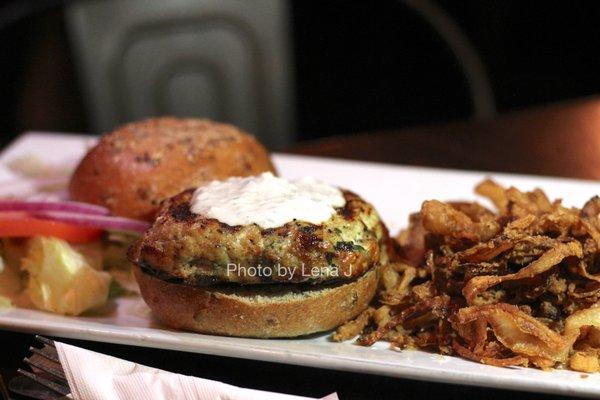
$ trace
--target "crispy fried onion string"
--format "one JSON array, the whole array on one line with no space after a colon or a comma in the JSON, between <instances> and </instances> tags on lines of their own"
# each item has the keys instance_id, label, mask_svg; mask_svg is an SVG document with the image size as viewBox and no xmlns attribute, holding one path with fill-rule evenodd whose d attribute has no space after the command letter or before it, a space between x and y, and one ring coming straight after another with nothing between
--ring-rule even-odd
<instances>
[{"instance_id":1,"label":"crispy fried onion string","mask_svg":"<svg viewBox=\"0 0 600 400\"><path fill-rule=\"evenodd\" d=\"M445 315L450 303L450 298L445 295L432 298L403 310L398 314L392 317L390 321L385 325L379 328L375 331L358 339L359 343L366 346L370 346L382 338L385 334L394 329L398 326L408 321L422 316L428 313L430 313L437 317L442 317Z\"/></svg>"},{"instance_id":2,"label":"crispy fried onion string","mask_svg":"<svg viewBox=\"0 0 600 400\"><path fill-rule=\"evenodd\" d=\"M483 322L491 327L496 339L503 345L516 354L530 359L534 364L552 365L556 362L565 361L570 347L568 342L561 336L533 317L523 312L516 306L503 303L498 304L468 307L460 309L456 315L453 325L459 334L467 343L472 352L477 355L482 352L484 343L487 339L487 335L472 333L477 331L477 326ZM479 325L479 330L483 329Z\"/></svg>"},{"instance_id":3,"label":"crispy fried onion string","mask_svg":"<svg viewBox=\"0 0 600 400\"><path fill-rule=\"evenodd\" d=\"M557 362L565 362L569 356L569 352L575 342L579 337L583 327L591 326L600 328L600 305L595 305L587 309L576 312L566 319L564 334L560 334L551 329L535 318L522 311L516 306L503 303L498 304L466 307L459 310L452 321L453 326L467 345L466 347L455 342L455 346L463 352L465 357L489 364L500 365L523 365L524 358L543 369L552 366ZM498 364L498 359L486 355L485 346L487 339L487 325L491 328L495 337L500 343L518 356L505 359Z\"/></svg>"},{"instance_id":4,"label":"crispy fried onion string","mask_svg":"<svg viewBox=\"0 0 600 400\"><path fill-rule=\"evenodd\" d=\"M485 220L478 222L472 220L468 215L452 206L436 200L431 200L423 202L421 215L424 216L422 222L425 229L430 232L442 235L449 235L474 241L483 241L488 240L498 232L499 228L497 223L493 220Z\"/></svg>"},{"instance_id":5,"label":"crispy fried onion string","mask_svg":"<svg viewBox=\"0 0 600 400\"><path fill-rule=\"evenodd\" d=\"M477 295L484 292L490 288L504 282L532 278L547 271L569 256L582 257L582 248L580 242L570 242L566 243L557 243L554 248L550 249L535 261L513 274L481 276L475 277L468 281L462 292L468 304L473 304Z\"/></svg>"},{"instance_id":6,"label":"crispy fried onion string","mask_svg":"<svg viewBox=\"0 0 600 400\"><path fill-rule=\"evenodd\" d=\"M579 371L600 372L600 197L593 197L581 209L564 207L559 199L552 202L539 188L525 193L513 187L505 188L489 179L476 186L476 192L488 198L499 211L494 212L477 203L425 201L419 212L411 215L408 228L396 237L399 253L393 263L383 266L377 304L338 329L333 340L346 340L359 335L358 343L369 346L381 339L390 342L392 347L400 349L413 347L458 355L474 361L497 366L521 365L548 368L563 365Z\"/></svg>"}]
</instances>

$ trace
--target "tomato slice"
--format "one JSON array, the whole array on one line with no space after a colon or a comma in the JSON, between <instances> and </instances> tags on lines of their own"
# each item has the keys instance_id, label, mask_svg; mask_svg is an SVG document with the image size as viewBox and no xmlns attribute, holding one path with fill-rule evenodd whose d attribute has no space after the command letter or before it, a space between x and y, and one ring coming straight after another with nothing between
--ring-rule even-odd
<instances>
[{"instance_id":1,"label":"tomato slice","mask_svg":"<svg viewBox=\"0 0 600 400\"><path fill-rule=\"evenodd\" d=\"M93 241L99 239L102 232L101 229L86 227L50 220L41 219L33 217L24 212L0 212L0 237L29 237L38 235L42 236L57 237L73 243L81 243Z\"/></svg>"}]
</instances>

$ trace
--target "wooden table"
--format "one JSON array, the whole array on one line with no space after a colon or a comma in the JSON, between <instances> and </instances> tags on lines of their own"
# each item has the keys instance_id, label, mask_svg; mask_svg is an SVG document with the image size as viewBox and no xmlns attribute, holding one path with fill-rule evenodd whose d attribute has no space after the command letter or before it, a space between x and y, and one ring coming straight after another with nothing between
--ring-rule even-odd
<instances>
[{"instance_id":1,"label":"wooden table","mask_svg":"<svg viewBox=\"0 0 600 400\"><path fill-rule=\"evenodd\" d=\"M290 153L354 159L403 164L550 175L584 178L600 178L600 99L589 99L568 104L555 105L518 112L490 121L477 122L469 121L397 131L338 137L300 144L288 149ZM552 399L553 396L431 383L253 361L100 343L64 340L87 348L148 365L172 371L221 381L246 387L316 397L337 391L342 400L400 398L405 400L416 399L443 398L447 400L471 398L500 399ZM6 379L12 376L33 340L31 335L0 331L0 345L4 352L0 359L0 372Z\"/></svg>"},{"instance_id":2,"label":"wooden table","mask_svg":"<svg viewBox=\"0 0 600 400\"><path fill-rule=\"evenodd\" d=\"M288 150L292 153L411 165L547 175L594 179L600 178L600 98L590 98L569 103L546 106L508 114L490 121L465 121L393 131L335 137L299 144Z\"/></svg>"}]
</instances>

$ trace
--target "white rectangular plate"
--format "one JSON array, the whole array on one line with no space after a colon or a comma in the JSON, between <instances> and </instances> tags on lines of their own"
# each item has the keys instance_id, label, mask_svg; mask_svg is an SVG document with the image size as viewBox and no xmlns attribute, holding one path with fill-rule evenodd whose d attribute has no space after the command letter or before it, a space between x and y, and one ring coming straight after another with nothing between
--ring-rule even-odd
<instances>
[{"instance_id":1,"label":"white rectangular plate","mask_svg":"<svg viewBox=\"0 0 600 400\"><path fill-rule=\"evenodd\" d=\"M371 348L361 347L351 343L333 343L328 340L329 334L315 335L307 338L280 340L245 339L204 335L170 330L159 325L152 317L144 302L138 298L117 299L113 312L103 316L65 317L43 312L16 308L0 310L0 328L63 337L185 351L367 373L414 379L578 396L600 397L600 373L588 375L562 370L547 372L524 368L502 368L483 365L457 358L416 351L393 352L386 343L378 343ZM492 176L502 183L528 189L542 187L551 198L564 198L565 204L581 206L590 197L600 192L600 186L597 182L540 177L421 168L275 154L274 159L280 174L288 179L311 175L357 192L375 205L393 233L406 224L409 213L419 209L424 199L474 199L472 191L475 184L486 176ZM90 137L56 134L30 133L22 136L0 155L0 183L15 177L5 167L7 162L20 156L33 154L51 163L76 163L93 141Z\"/></svg>"}]
</instances>

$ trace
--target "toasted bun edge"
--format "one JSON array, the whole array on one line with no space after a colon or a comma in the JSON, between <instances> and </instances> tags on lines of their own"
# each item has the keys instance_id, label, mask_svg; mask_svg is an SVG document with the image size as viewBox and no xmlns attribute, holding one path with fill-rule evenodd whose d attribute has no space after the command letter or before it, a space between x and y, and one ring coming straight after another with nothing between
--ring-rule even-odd
<instances>
[{"instance_id":1,"label":"toasted bun edge","mask_svg":"<svg viewBox=\"0 0 600 400\"><path fill-rule=\"evenodd\" d=\"M291 289L287 293L284 289L275 293L261 292L257 285L241 286L239 291L223 290L217 287L202 287L173 283L162 280L143 272L139 267L135 266L134 271L143 298L158 319L169 327L203 333L231 336L264 338L295 337L330 330L355 317L368 307L377 289L379 268L373 268L359 278L351 282L332 286L310 288L302 291Z\"/></svg>"}]
</instances>

